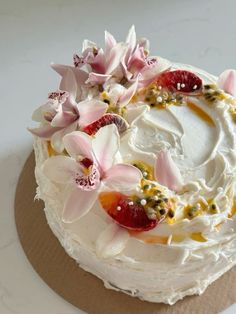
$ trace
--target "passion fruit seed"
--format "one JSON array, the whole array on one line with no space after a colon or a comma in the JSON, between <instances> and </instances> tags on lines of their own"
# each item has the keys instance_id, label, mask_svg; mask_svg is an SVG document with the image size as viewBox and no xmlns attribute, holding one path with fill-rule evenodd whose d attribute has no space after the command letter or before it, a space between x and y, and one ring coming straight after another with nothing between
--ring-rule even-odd
<instances>
[{"instance_id":1,"label":"passion fruit seed","mask_svg":"<svg viewBox=\"0 0 236 314\"><path fill-rule=\"evenodd\" d=\"M168 217L173 218L175 215L174 211L171 209L169 209L168 213Z\"/></svg>"},{"instance_id":2,"label":"passion fruit seed","mask_svg":"<svg viewBox=\"0 0 236 314\"><path fill-rule=\"evenodd\" d=\"M210 204L208 210L210 214L217 214L218 213L218 209L215 203L211 203L213 204Z\"/></svg>"},{"instance_id":3,"label":"passion fruit seed","mask_svg":"<svg viewBox=\"0 0 236 314\"><path fill-rule=\"evenodd\" d=\"M197 216L201 215L204 210L204 205L199 202L193 205L187 205L184 209L184 213L186 218L191 219L192 219Z\"/></svg>"},{"instance_id":4,"label":"passion fruit seed","mask_svg":"<svg viewBox=\"0 0 236 314\"><path fill-rule=\"evenodd\" d=\"M157 84L153 84L146 88L145 93L144 100L148 103L150 107L159 109L163 109L171 105L181 105L183 102L183 96L170 92L160 89L160 86L156 85Z\"/></svg>"},{"instance_id":5,"label":"passion fruit seed","mask_svg":"<svg viewBox=\"0 0 236 314\"><path fill-rule=\"evenodd\" d=\"M225 93L220 90L219 90L217 86L213 84L208 84L203 86L203 97L207 102L211 104L217 101L220 101L226 99L226 97Z\"/></svg>"}]
</instances>

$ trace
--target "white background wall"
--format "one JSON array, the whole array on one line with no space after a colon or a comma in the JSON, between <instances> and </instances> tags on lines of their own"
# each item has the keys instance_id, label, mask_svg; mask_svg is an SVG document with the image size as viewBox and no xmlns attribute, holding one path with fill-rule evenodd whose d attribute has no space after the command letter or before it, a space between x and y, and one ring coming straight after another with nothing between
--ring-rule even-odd
<instances>
[{"instance_id":1,"label":"white background wall","mask_svg":"<svg viewBox=\"0 0 236 314\"><path fill-rule=\"evenodd\" d=\"M78 310L66 302L49 289L33 270L23 253L17 238L14 222L13 206L15 189L19 173L28 155L32 149L32 139L30 134L26 131L26 127L31 125L31 114L34 109L45 100L48 92L56 88L59 78L49 67L49 62L54 61L60 63L71 63L73 52L80 51L82 39L88 38L103 45L104 29L110 30L118 39L123 39L131 25L135 24L138 35L148 37L151 42L151 52L179 62L188 63L201 67L217 75L226 68L236 68L236 42L235 38L236 22L235 14L236 10L236 2L232 0L168 0L143 1L138 0L100 1L63 0L42 1L18 0L0 0L0 186L0 314L39 314L43 313L58 314L79 314ZM236 306L230 310L225 313L236 313Z\"/></svg>"}]
</instances>

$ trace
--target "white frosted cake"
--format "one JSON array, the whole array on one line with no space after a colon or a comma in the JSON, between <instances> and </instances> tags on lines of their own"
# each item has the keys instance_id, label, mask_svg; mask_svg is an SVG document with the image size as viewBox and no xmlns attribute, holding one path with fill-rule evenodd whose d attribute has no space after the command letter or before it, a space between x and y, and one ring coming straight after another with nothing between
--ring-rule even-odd
<instances>
[{"instance_id":1,"label":"white frosted cake","mask_svg":"<svg viewBox=\"0 0 236 314\"><path fill-rule=\"evenodd\" d=\"M125 42L117 42L110 33L105 32L105 45L104 50L86 39L83 44L82 53L74 55L74 66L52 64L52 68L61 75L61 82L58 90L49 94L47 102L34 112L33 119L38 122L38 127L30 130L35 137L34 146L36 161L35 173L38 186L37 197L44 201L46 218L51 229L66 251L82 268L100 278L108 288L123 292L147 301L173 304L187 295L200 294L214 281L236 264L236 208L235 204L236 146L236 99L236 71L226 70L218 78L194 67L170 62L162 58L149 55L149 41L144 38L138 40L132 26Z\"/></svg>"}]
</instances>

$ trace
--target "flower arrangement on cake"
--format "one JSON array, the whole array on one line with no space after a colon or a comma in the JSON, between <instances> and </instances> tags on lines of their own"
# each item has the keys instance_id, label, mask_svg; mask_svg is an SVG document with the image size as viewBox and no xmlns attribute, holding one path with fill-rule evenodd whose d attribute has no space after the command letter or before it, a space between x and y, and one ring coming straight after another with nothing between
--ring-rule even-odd
<instances>
[{"instance_id":1,"label":"flower arrangement on cake","mask_svg":"<svg viewBox=\"0 0 236 314\"><path fill-rule=\"evenodd\" d=\"M175 63L149 53L149 42L146 38L137 39L132 25L125 42L119 42L109 33L105 31L105 47L101 48L91 41L84 40L81 54L73 54L73 65L52 64L52 68L62 77L58 90L49 93L47 101L33 112L33 120L39 123L37 127L29 129L34 136L34 147L36 159L35 175L38 184L37 197L44 201L46 218L50 227L68 254L78 262L81 267L102 279L107 288L115 289L151 302L161 302L172 304L187 295L203 293L207 286L236 264L236 221L235 217L236 133L235 121L236 113L236 70L226 70L218 78L194 67Z\"/></svg>"}]
</instances>

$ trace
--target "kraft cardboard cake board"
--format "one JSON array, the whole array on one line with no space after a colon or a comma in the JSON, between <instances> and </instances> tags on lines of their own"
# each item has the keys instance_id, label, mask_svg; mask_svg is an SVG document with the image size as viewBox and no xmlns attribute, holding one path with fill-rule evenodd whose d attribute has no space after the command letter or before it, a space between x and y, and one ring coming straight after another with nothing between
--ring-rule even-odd
<instances>
[{"instance_id":1,"label":"kraft cardboard cake board","mask_svg":"<svg viewBox=\"0 0 236 314\"><path fill-rule=\"evenodd\" d=\"M34 201L36 186L34 171L35 162L33 152L27 160L20 176L16 192L15 201L15 219L18 232L21 243L26 255L33 267L42 279L56 292L63 298L77 307L90 314L154 314L158 313L165 314L215 314L225 309L236 301L236 267L230 270L208 288L203 295L186 297L172 306L146 302L129 296L122 293L106 289L103 285L102 281L81 269L75 261L67 255L52 232L47 224L43 209L44 206L42 201Z\"/></svg>"}]
</instances>

